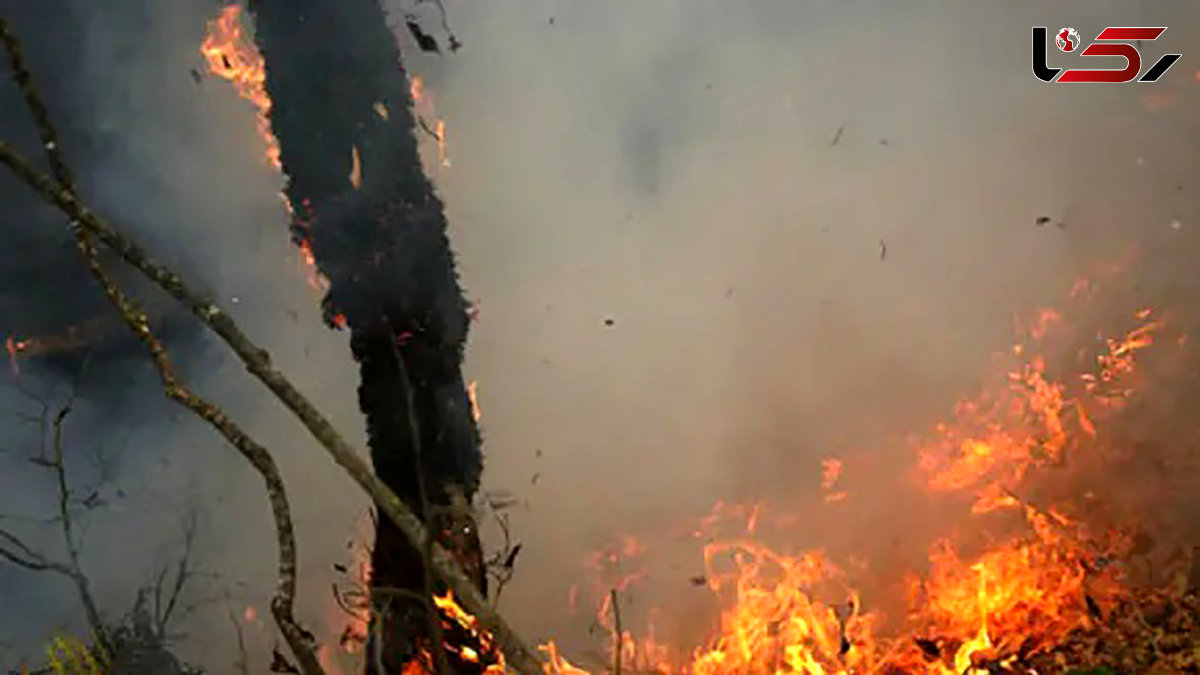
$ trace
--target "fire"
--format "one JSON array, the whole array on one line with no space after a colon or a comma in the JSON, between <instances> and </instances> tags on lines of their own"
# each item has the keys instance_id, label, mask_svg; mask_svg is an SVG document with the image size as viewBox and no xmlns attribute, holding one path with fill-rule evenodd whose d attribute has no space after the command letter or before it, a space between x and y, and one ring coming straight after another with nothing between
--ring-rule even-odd
<instances>
[{"instance_id":1,"label":"fire","mask_svg":"<svg viewBox=\"0 0 1200 675\"><path fill-rule=\"evenodd\" d=\"M410 86L410 95L415 105L418 105L422 103L424 99L424 87L422 77L415 75L411 77Z\"/></svg>"},{"instance_id":2,"label":"fire","mask_svg":"<svg viewBox=\"0 0 1200 675\"><path fill-rule=\"evenodd\" d=\"M367 641L368 633L369 606L367 602L372 574L371 553L369 544L373 522L369 515L361 517L356 525L357 534L351 544L351 563L343 569L347 587L339 594L340 600L331 610L334 618L333 624L343 623L338 644L341 650L346 653L357 653Z\"/></svg>"},{"instance_id":3,"label":"fire","mask_svg":"<svg viewBox=\"0 0 1200 675\"><path fill-rule=\"evenodd\" d=\"M446 137L446 124L444 120L440 118L436 122L435 134L437 142L439 161L442 167L448 168L450 164L447 154Z\"/></svg>"},{"instance_id":4,"label":"fire","mask_svg":"<svg viewBox=\"0 0 1200 675\"><path fill-rule=\"evenodd\" d=\"M439 166L448 169L451 165L448 157L446 140L447 128L445 120L437 115L436 107L431 96L427 92L422 77L413 74L410 79L409 90L418 124L429 134L433 137L437 145ZM432 128L425 120L434 119Z\"/></svg>"},{"instance_id":5,"label":"fire","mask_svg":"<svg viewBox=\"0 0 1200 675\"><path fill-rule=\"evenodd\" d=\"M451 591L441 594L434 594L433 602L441 618L442 627L444 631L442 648L448 653L454 655L463 662L482 666L482 672L486 675L505 675L504 662L490 634L481 627L477 619L458 604ZM426 648L404 666L403 672L407 675L426 675L434 671L431 654ZM466 642L472 642L477 646L472 646ZM458 635L460 639L453 638Z\"/></svg>"},{"instance_id":6,"label":"fire","mask_svg":"<svg viewBox=\"0 0 1200 675\"><path fill-rule=\"evenodd\" d=\"M714 592L720 594L728 590L731 595L727 608L721 615L718 635L708 646L695 654L687 668L687 672L699 674L796 672L817 675L870 666L872 655L861 647L870 641L872 619L858 613L856 600L850 597L845 605L849 612L816 599L810 590L839 573L819 555L811 553L794 556L783 555L750 541L709 545L705 551L706 575ZM722 574L719 563L721 557L732 558L735 570L731 573Z\"/></svg>"},{"instance_id":7,"label":"fire","mask_svg":"<svg viewBox=\"0 0 1200 675\"><path fill-rule=\"evenodd\" d=\"M843 500L848 495L843 491L833 491L842 474L843 464L841 460L834 458L826 458L821 461L822 469L822 479L821 484L822 490L826 493L824 498L826 502L835 502Z\"/></svg>"},{"instance_id":8,"label":"fire","mask_svg":"<svg viewBox=\"0 0 1200 675\"><path fill-rule=\"evenodd\" d=\"M1034 324L1030 330L1030 335L1035 341L1039 341L1046 336L1049 331L1057 324L1062 321L1062 315L1058 311L1051 308L1046 308L1037 313Z\"/></svg>"},{"instance_id":9,"label":"fire","mask_svg":"<svg viewBox=\"0 0 1200 675\"><path fill-rule=\"evenodd\" d=\"M355 144L351 149L352 168L348 178L353 188L356 190L360 189L362 180L361 160L358 148Z\"/></svg>"},{"instance_id":10,"label":"fire","mask_svg":"<svg viewBox=\"0 0 1200 675\"><path fill-rule=\"evenodd\" d=\"M5 348L8 355L11 370L13 375L16 376L20 374L20 366L18 356L29 347L28 341L17 339L10 335L5 338Z\"/></svg>"},{"instance_id":11,"label":"fire","mask_svg":"<svg viewBox=\"0 0 1200 675\"><path fill-rule=\"evenodd\" d=\"M1069 520L1054 514L1042 514L1028 507L1026 515L1035 534L1029 538L1000 545L971 561L964 561L948 540L941 540L930 553L931 571L924 580L911 580L913 595L921 601L915 619L929 637L925 644L959 645L953 652L938 657L918 645L910 646L896 661L913 671L953 673L986 672L975 662L980 656L999 663L1056 646L1075 629L1088 627L1102 618L1097 612L1119 591L1119 582L1103 571L1094 574L1092 568L1100 556L1091 550ZM1105 553L1118 552L1120 541L1106 546Z\"/></svg>"},{"instance_id":12,"label":"fire","mask_svg":"<svg viewBox=\"0 0 1200 675\"><path fill-rule=\"evenodd\" d=\"M648 571L642 559L646 550L641 541L632 535L620 534L607 546L592 553L584 565L589 569L593 580L593 591L602 597L604 603L611 602L607 590L614 589L620 593L644 578Z\"/></svg>"},{"instance_id":13,"label":"fire","mask_svg":"<svg viewBox=\"0 0 1200 675\"><path fill-rule=\"evenodd\" d=\"M974 522L1006 516L1006 534L986 529L982 542L947 536L933 541L924 567L899 576L903 611L870 610L855 581L870 565L851 557L845 570L820 551L784 552L756 541L762 527L784 525L786 518L769 516L765 505L718 503L689 533L704 541L704 574L693 581L714 593L722 608L713 632L699 648L683 656L649 636L637 640L630 630L617 631L615 599L647 579L648 540L622 534L588 559L600 624L610 631L614 654L628 672L683 673L694 675L916 673L931 675L980 675L997 672L1028 673L1027 658L1048 653L1076 632L1098 627L1130 591L1121 561L1129 552L1132 540L1121 529L1094 525L1053 503L1035 504L1022 497L1030 481L1071 457L1100 462L1107 420L1145 384L1138 357L1158 343L1168 324L1157 311L1141 309L1126 316L1126 326L1077 356L1073 369L1042 353L1072 328L1067 312L1047 308L1032 315L1006 365L996 372L993 386L957 403L949 420L934 427L927 438L910 441L919 487L951 508L956 493L968 496L963 514ZM822 459L821 487L828 501L844 476L842 459ZM554 642L542 647L548 673L586 673L562 658ZM477 631L477 625L446 595L437 604L453 621ZM1082 298L1096 283L1081 281L1072 286L1070 298ZM720 524L735 524L741 535L713 538ZM579 602L579 586L572 586L570 604Z\"/></svg>"},{"instance_id":14,"label":"fire","mask_svg":"<svg viewBox=\"0 0 1200 675\"><path fill-rule=\"evenodd\" d=\"M1136 353L1154 344L1154 335L1164 324L1154 319L1151 310L1140 310L1131 317L1137 325L1120 337L1103 339L1104 348L1093 358L1094 366L1074 381L1051 378L1045 358L1036 354L1003 375L1009 383L997 391L989 390L957 403L953 422L938 425L934 439L918 446L920 469L928 475L928 486L935 491L959 491L973 489L978 491L977 511L988 511L1000 506L1012 506L1012 502L995 493L998 486L1018 484L1033 466L1059 463L1068 449L1095 436L1095 420L1115 410L1133 391L1127 381L1134 372ZM1033 324L1029 336L1035 343L1045 338L1050 327L1063 322L1060 313L1044 310ZM1016 344L1012 354L1019 357L1026 354L1025 343Z\"/></svg>"},{"instance_id":15,"label":"fire","mask_svg":"<svg viewBox=\"0 0 1200 675\"><path fill-rule=\"evenodd\" d=\"M467 392L472 413L473 419L477 424L481 421L482 415L478 400L478 382L473 380L467 383Z\"/></svg>"},{"instance_id":16,"label":"fire","mask_svg":"<svg viewBox=\"0 0 1200 675\"><path fill-rule=\"evenodd\" d=\"M329 280L319 271L310 241L306 239L302 239L297 243L300 250L300 260L305 273L308 286L318 295L322 295L328 291L330 284Z\"/></svg>"},{"instance_id":17,"label":"fire","mask_svg":"<svg viewBox=\"0 0 1200 675\"><path fill-rule=\"evenodd\" d=\"M265 145L265 157L276 168L281 168L279 143L272 132L269 118L272 102L265 89L265 61L243 28L241 7L232 4L223 8L218 17L208 23L208 30L200 50L206 61L208 71L230 82L241 98L252 103L256 111L256 128Z\"/></svg>"}]
</instances>

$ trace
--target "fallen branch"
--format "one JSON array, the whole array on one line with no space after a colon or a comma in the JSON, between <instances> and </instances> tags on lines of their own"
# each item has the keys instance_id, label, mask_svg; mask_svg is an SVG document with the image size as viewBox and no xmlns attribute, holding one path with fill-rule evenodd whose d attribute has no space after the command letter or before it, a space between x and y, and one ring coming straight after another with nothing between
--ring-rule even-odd
<instances>
[{"instance_id":1,"label":"fallen branch","mask_svg":"<svg viewBox=\"0 0 1200 675\"><path fill-rule=\"evenodd\" d=\"M425 525L372 471L359 452L340 435L324 415L281 373L272 366L269 353L250 340L235 321L212 302L186 285L178 274L152 259L147 252L83 204L72 191L63 188L35 168L5 142L0 141L0 161L21 180L70 217L73 223L98 239L146 277L184 305L235 352L250 373L262 382L300 421L331 456L364 491L415 547L421 548L428 536ZM445 548L434 542L430 557L434 573L448 585L464 609L476 617L483 628L492 634L506 657L506 665L519 673L543 673L543 661L491 606L484 596ZM143 321L139 328L150 334Z\"/></svg>"},{"instance_id":2,"label":"fallen branch","mask_svg":"<svg viewBox=\"0 0 1200 675\"><path fill-rule=\"evenodd\" d=\"M151 330L147 316L135 306L108 274L99 260L91 229L82 225L83 219L68 213L76 245L93 276L130 329L148 350L162 381L166 395L209 423L237 449L263 477L275 522L279 556L277 590L271 604L272 612L280 629L306 675L318 675L324 673L314 653L309 635L295 620L293 610L296 585L296 558L295 535L282 477L269 451L250 437L218 407L193 393L178 376L165 348ZM39 176L43 182L71 200L75 200L74 182L59 149L57 135L25 61L20 45L6 18L0 16L0 37L13 69L13 76L37 125L57 186L44 176ZM64 479L60 469L60 504L72 565L78 566L77 554L71 542ZM55 422L56 461L61 470L61 421L69 408L61 412ZM96 607L85 603L91 621ZM107 649L108 638L102 635L97 637Z\"/></svg>"}]
</instances>

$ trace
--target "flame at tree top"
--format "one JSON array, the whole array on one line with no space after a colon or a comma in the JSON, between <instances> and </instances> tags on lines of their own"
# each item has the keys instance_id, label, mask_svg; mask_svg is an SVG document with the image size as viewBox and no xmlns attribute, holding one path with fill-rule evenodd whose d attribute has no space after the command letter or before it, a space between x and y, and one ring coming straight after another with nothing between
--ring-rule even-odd
<instances>
[{"instance_id":1,"label":"flame at tree top","mask_svg":"<svg viewBox=\"0 0 1200 675\"><path fill-rule=\"evenodd\" d=\"M205 59L209 72L230 82L241 98L253 104L256 110L256 128L265 145L265 157L275 168L281 168L279 143L272 132L269 118L272 102L265 89L265 61L244 29L241 8L235 4L223 8L219 16L208 23L208 31L200 50Z\"/></svg>"}]
</instances>

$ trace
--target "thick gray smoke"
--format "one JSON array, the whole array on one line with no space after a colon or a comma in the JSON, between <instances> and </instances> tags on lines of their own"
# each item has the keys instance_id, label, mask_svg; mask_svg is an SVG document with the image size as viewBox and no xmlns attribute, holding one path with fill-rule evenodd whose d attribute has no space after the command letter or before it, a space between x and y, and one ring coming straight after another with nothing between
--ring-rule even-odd
<instances>
[{"instance_id":1,"label":"thick gray smoke","mask_svg":"<svg viewBox=\"0 0 1200 675\"><path fill-rule=\"evenodd\" d=\"M1188 2L962 3L756 0L738 5L704 0L526 2L446 4L450 26L466 46L451 57L416 56L406 34L402 44L446 124L450 167L430 166L446 201L467 292L482 305L469 352L469 377L478 380L489 487L520 497L513 533L524 545L502 606L533 637L581 635L587 620L566 618L568 589L586 580L580 562L614 531L654 531L706 511L716 499L788 498L819 489L819 457L892 434L922 430L981 375L992 352L1008 343L1012 313L1058 298L1086 265L1136 249L1160 262L1147 289L1193 277L1186 255L1197 251L1197 55L1189 52L1200 9ZM263 162L250 108L222 81L190 77L213 4L133 0L117 3L0 1L31 49L32 66L46 81L54 117L77 131L69 152L89 199L210 288L349 435L361 435L346 340L322 327L278 203L279 176ZM228 608L259 607L270 593L274 554L261 482L220 439L163 401L148 366L134 358L84 370L87 395L67 424L67 447L81 482L95 481L96 456L111 458L103 506L86 514L85 560L109 610L117 614L178 550L181 519L199 512L197 611L185 621L184 653L219 673L235 658ZM184 321L176 347L190 379L243 420L279 456L294 499L302 556L302 615L329 640L337 627L327 588L364 503L307 437L219 348ZM1041 84L1029 73L1030 28L1073 26L1087 39L1107 25L1166 25L1170 30L1143 53L1182 52L1184 57L1160 83L1080 87ZM21 249L0 248L5 333L33 333L10 317L41 322L87 284L63 288L64 270L76 264L61 223L3 177L2 232ZM0 636L22 655L79 612L62 580L0 566L0 597L20 600L0 617ZM45 518L55 493L46 476L25 460L36 437L19 419L31 406L15 386L5 388L0 513ZM3 132L33 153L36 143L12 86L1 87ZM28 361L20 387L62 393L69 380ZM272 641L267 629L248 629L257 651ZM412 6L388 2L397 20Z\"/></svg>"},{"instance_id":2,"label":"thick gray smoke","mask_svg":"<svg viewBox=\"0 0 1200 675\"><path fill-rule=\"evenodd\" d=\"M470 355L471 375L479 380L490 484L528 496L532 507L518 519L524 559L503 605L539 635L562 634L568 588L583 581L578 563L612 531L659 532L721 499L809 497L819 486L818 458L900 433L923 431L986 372L992 352L1009 344L1013 313L1058 300L1085 267L1139 248L1163 279L1133 278L1147 286L1187 276L1196 247L1196 56L1187 52L1200 15L1189 3L1040 3L681 2L454 4L452 24L468 46L456 57L424 65L446 121L452 168L440 175L468 289L483 301ZM1148 61L1167 51L1185 54L1163 83L1133 86L1044 85L1030 73L1030 28L1073 26L1087 39L1106 25L1169 25L1161 43L1144 46ZM690 615L696 561L643 586L674 589L662 614ZM815 522L802 543L873 534L823 531ZM1035 225L1041 215L1066 227ZM571 624L586 630L587 610Z\"/></svg>"}]
</instances>

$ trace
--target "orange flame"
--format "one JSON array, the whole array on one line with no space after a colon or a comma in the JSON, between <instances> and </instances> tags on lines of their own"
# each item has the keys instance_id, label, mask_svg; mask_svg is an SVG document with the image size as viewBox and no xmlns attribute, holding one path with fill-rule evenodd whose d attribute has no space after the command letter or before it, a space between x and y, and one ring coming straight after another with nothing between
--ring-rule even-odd
<instances>
[{"instance_id":1,"label":"orange flame","mask_svg":"<svg viewBox=\"0 0 1200 675\"><path fill-rule=\"evenodd\" d=\"M27 350L29 346L29 341L16 339L12 336L8 335L5 340L5 348L8 355L11 371L14 376L20 375L20 366L18 358L19 354Z\"/></svg>"},{"instance_id":2,"label":"orange flame","mask_svg":"<svg viewBox=\"0 0 1200 675\"><path fill-rule=\"evenodd\" d=\"M447 128L445 120L437 115L436 107L432 98L428 95L422 78L417 75L411 75L409 90L413 102L414 113L418 118L418 122L434 139L437 145L439 166L448 169L451 165L448 157L446 140ZM432 128L426 125L425 119L434 119Z\"/></svg>"},{"instance_id":3,"label":"orange flame","mask_svg":"<svg viewBox=\"0 0 1200 675\"><path fill-rule=\"evenodd\" d=\"M844 491L834 491L834 488L838 482L842 474L843 464L841 460L834 458L821 459L822 469L822 479L821 484L822 490L826 493L824 498L826 502L836 502L845 499L847 495Z\"/></svg>"},{"instance_id":4,"label":"orange flame","mask_svg":"<svg viewBox=\"0 0 1200 675\"><path fill-rule=\"evenodd\" d=\"M309 286L316 294L321 295L328 291L330 284L329 280L321 273L317 267L315 258L310 241L306 239L301 239L298 244L300 251L300 259L303 268L307 276L306 279Z\"/></svg>"},{"instance_id":5,"label":"orange flame","mask_svg":"<svg viewBox=\"0 0 1200 675\"><path fill-rule=\"evenodd\" d=\"M689 656L678 658L651 638L638 641L629 633L615 635L611 589L623 591L646 576L644 543L631 535L622 535L587 560L596 575L601 625L609 627L637 672L725 675L791 673L822 675L899 672L935 675L977 675L1015 666L1019 659L1051 650L1076 630L1095 626L1125 592L1118 567L1107 564L1128 550L1127 538L1113 531L1097 537L1084 524L1051 507L1039 508L1020 500L1014 493L1034 471L1097 439L1099 421L1113 410L1110 399L1128 400L1139 385L1137 356L1152 345L1165 324L1153 311L1141 310L1133 314L1134 327L1117 337L1101 340L1099 353L1083 361L1084 375L1058 375L1046 357L1014 348L1018 363L999 372L998 387L959 402L950 421L935 426L930 440L914 443L918 472L932 495L963 492L973 497L971 512L988 513L1001 509L1023 516L1027 534L1012 539L989 539L980 552L967 554L949 539L938 540L928 553L928 571L908 578L909 612L899 617L864 610L848 576L819 553L783 553L749 539L765 520L765 506L718 503L692 533L708 539L719 521L743 520L745 535L705 545L703 583L722 601L719 622L710 639ZM1042 310L1029 322L1025 337L1036 343L1054 338L1068 322L1058 310ZM547 673L585 673L562 659L554 642L541 648L548 659ZM821 489L828 494L841 478L843 465L840 459L823 459ZM882 627L898 620L906 630L884 635ZM1078 297L1092 285L1076 282L1070 295ZM571 605L578 601L578 588L572 586Z\"/></svg>"},{"instance_id":6,"label":"orange flame","mask_svg":"<svg viewBox=\"0 0 1200 675\"><path fill-rule=\"evenodd\" d=\"M1136 353L1152 345L1154 333L1164 326L1146 309L1133 315L1140 324L1120 338L1104 340L1105 350L1095 357L1096 370L1079 375L1084 390L1072 396L1067 383L1050 379L1044 357L1036 355L1005 375L1009 384L998 393L985 392L976 397L958 402L953 423L937 425L935 439L917 447L920 468L929 475L928 486L936 491L980 490L978 511L988 511L999 506L1012 506L1011 501L999 497L994 490L999 485L1013 485L1021 480L1032 466L1057 463L1072 440L1095 437L1095 417L1118 407L1133 391L1124 384L1135 369ZM1043 312L1031 331L1031 337L1043 339L1051 325L1061 324L1061 314ZM1013 354L1023 356L1023 348Z\"/></svg>"},{"instance_id":7,"label":"orange flame","mask_svg":"<svg viewBox=\"0 0 1200 675\"><path fill-rule=\"evenodd\" d=\"M256 128L265 145L265 157L275 168L281 167L279 143L272 132L269 119L272 103L265 89L265 62L243 27L240 6L228 5L222 9L218 17L208 23L208 31L200 50L205 59L209 72L229 81L241 98L252 103L256 111Z\"/></svg>"},{"instance_id":8,"label":"orange flame","mask_svg":"<svg viewBox=\"0 0 1200 675\"><path fill-rule=\"evenodd\" d=\"M467 384L467 392L474 421L478 424L481 420L482 416L481 409L478 400L478 382L473 380Z\"/></svg>"}]
</instances>

